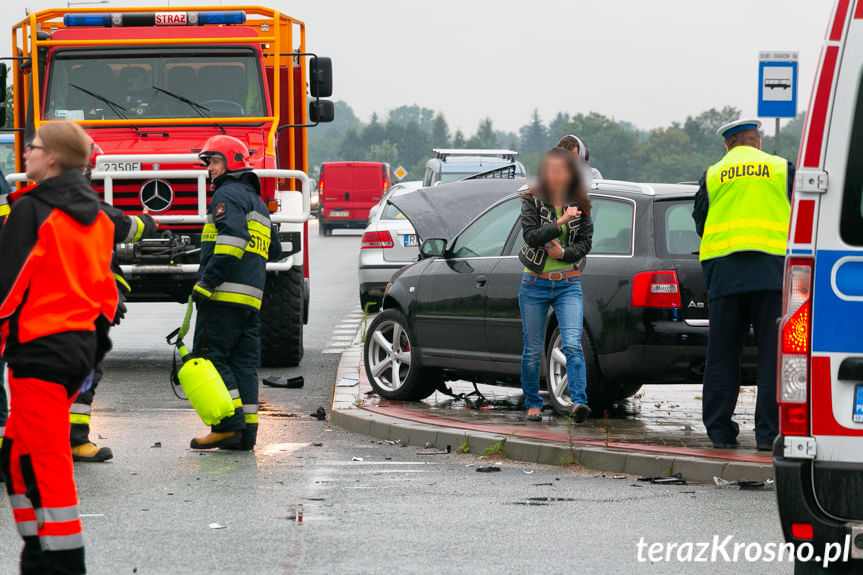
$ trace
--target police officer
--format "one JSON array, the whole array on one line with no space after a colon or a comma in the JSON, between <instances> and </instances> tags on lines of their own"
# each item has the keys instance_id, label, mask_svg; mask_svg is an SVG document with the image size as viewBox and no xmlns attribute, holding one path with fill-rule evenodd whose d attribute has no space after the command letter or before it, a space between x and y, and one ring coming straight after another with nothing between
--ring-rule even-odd
<instances>
[{"instance_id":1,"label":"police officer","mask_svg":"<svg viewBox=\"0 0 863 575\"><path fill-rule=\"evenodd\" d=\"M776 384L777 322L781 313L783 269L790 215L789 198L795 170L787 160L761 151L760 120L744 119L724 125L717 132L725 138L726 155L702 176L693 211L697 232L701 235L700 258L708 290L710 327L703 387L703 421L714 448L737 448L739 427L732 419L739 393L742 350L751 327L754 331L758 348L755 429L758 450L770 450L778 431L778 410L776 400Z\"/></svg>"},{"instance_id":2,"label":"police officer","mask_svg":"<svg viewBox=\"0 0 863 575\"><path fill-rule=\"evenodd\" d=\"M260 323L259 314L266 277L266 261L280 257L281 248L277 237L271 237L271 223L266 205L260 196L260 181L251 170L248 147L240 140L226 135L217 135L208 140L198 156L208 169L214 190L208 210L208 221L202 231L199 277L192 294L198 305L198 313L194 338L194 352L211 360L218 370L234 400L235 413L213 426L208 435L191 440L192 449L220 449L251 450L255 446L258 424L258 368L260 361Z\"/></svg>"}]
</instances>

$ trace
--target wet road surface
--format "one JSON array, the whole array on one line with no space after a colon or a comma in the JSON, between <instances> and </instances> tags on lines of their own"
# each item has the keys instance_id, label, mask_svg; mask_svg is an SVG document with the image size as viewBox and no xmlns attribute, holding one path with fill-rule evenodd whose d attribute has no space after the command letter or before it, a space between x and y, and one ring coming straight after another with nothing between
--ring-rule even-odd
<instances>
[{"instance_id":1,"label":"wet road surface","mask_svg":"<svg viewBox=\"0 0 863 575\"><path fill-rule=\"evenodd\" d=\"M404 447L346 433L308 415L320 406L328 407L339 354L322 352L333 349L334 331L357 308L356 271L357 234L320 238L313 226L312 305L305 360L299 369L262 370L262 374L305 375L304 389L262 389L261 433L256 453L196 453L188 449L189 438L206 430L187 404L173 397L168 382L172 354L163 337L180 322L183 307L173 304L134 304L115 336L115 349L106 364L106 376L97 394L93 438L115 450L115 460L105 464L76 465L90 574L124 574L457 573L790 573L790 565L736 564L639 563L636 558L638 538L654 541L705 541L729 535L740 541L765 543L782 541L772 491L719 490L712 486L659 486L572 468L531 466L468 454L430 455L422 447ZM19 542L5 498L0 504L0 573L15 573ZM478 473L478 466L500 466L500 472ZM303 523L296 522L297 505L302 503Z\"/></svg>"}]
</instances>

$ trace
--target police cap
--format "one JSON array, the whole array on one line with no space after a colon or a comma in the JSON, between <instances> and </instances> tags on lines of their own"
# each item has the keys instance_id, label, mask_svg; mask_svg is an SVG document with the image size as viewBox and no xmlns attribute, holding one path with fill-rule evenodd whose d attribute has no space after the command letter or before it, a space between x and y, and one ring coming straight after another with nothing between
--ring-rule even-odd
<instances>
[{"instance_id":1,"label":"police cap","mask_svg":"<svg viewBox=\"0 0 863 575\"><path fill-rule=\"evenodd\" d=\"M726 139L737 133L748 130L760 130L762 123L760 119L748 118L746 119L740 119L723 125L717 130L717 134Z\"/></svg>"}]
</instances>

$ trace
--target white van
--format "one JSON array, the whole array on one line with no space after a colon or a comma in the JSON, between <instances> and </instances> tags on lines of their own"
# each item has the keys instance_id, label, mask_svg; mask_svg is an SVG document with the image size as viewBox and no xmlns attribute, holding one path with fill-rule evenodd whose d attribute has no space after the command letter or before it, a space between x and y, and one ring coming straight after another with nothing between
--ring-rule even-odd
<instances>
[{"instance_id":1,"label":"white van","mask_svg":"<svg viewBox=\"0 0 863 575\"><path fill-rule=\"evenodd\" d=\"M786 541L811 544L817 558L829 542L840 543L850 561L825 570L814 561L797 563L795 573L863 573L863 0L837 0L824 44L801 143L786 262L783 318L781 323L778 394L780 409L780 435L774 445L774 464L779 510Z\"/></svg>"}]
</instances>

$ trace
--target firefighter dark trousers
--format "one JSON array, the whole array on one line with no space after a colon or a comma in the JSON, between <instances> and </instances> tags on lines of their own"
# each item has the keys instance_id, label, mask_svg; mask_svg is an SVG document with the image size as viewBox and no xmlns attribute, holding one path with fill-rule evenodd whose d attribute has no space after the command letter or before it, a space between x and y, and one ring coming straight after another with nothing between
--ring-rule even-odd
<instances>
[{"instance_id":1,"label":"firefighter dark trousers","mask_svg":"<svg viewBox=\"0 0 863 575\"><path fill-rule=\"evenodd\" d=\"M259 394L258 367L260 363L260 319L258 311L248 307L212 302L199 303L194 338L194 352L212 361L222 377L234 401L235 409L234 415L211 427L213 432L242 431L242 449L251 450L255 445L258 427L258 400Z\"/></svg>"},{"instance_id":2,"label":"firefighter dark trousers","mask_svg":"<svg viewBox=\"0 0 863 575\"><path fill-rule=\"evenodd\" d=\"M70 422L70 444L73 447L90 443L89 435L92 406L96 389L102 377L101 365L97 365L94 371L93 384L88 390L80 393L76 396L71 407L69 418Z\"/></svg>"},{"instance_id":3,"label":"firefighter dark trousers","mask_svg":"<svg viewBox=\"0 0 863 575\"><path fill-rule=\"evenodd\" d=\"M21 558L21 574L26 575L68 575L85 573L84 549L69 437L69 411L72 401L64 385L31 378L16 378L11 370L8 374L11 400L11 407L0 458L15 522L24 542Z\"/></svg>"},{"instance_id":4,"label":"firefighter dark trousers","mask_svg":"<svg viewBox=\"0 0 863 575\"><path fill-rule=\"evenodd\" d=\"M778 408L776 398L776 391L778 328L777 324L781 311L782 295L780 291L758 291L714 298L709 301L710 326L703 389L703 421L713 444L734 444L739 431L738 423L731 421L739 395L741 365L744 345L751 326L754 331L758 351L757 368L757 392L755 422L755 432L757 445L771 445L778 432Z\"/></svg>"}]
</instances>

